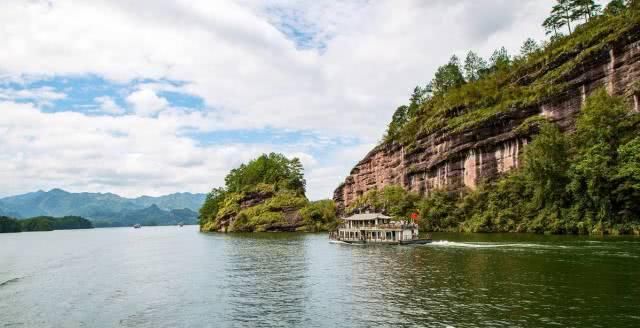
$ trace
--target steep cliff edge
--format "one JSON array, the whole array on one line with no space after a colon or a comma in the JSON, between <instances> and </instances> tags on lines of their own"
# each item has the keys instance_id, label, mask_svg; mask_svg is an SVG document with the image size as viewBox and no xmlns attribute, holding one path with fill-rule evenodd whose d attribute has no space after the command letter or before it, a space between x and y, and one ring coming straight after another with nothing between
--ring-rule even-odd
<instances>
[{"instance_id":1,"label":"steep cliff edge","mask_svg":"<svg viewBox=\"0 0 640 328\"><path fill-rule=\"evenodd\" d=\"M552 45L530 63L519 65L509 76L509 82L495 83L498 95L503 91L524 95L525 101L495 101L483 106L453 106L443 109L438 124L431 124L433 117L422 119L422 127L430 123L430 128L421 128L410 141L396 141L386 142L374 148L351 170L350 174L334 193L334 200L340 212L352 204L356 199L368 191L395 184L424 195L438 189L460 190L464 188L475 189L483 180L490 180L520 165L522 150L536 130L527 128L528 124L541 117L556 123L565 131L573 128L576 118L587 96L597 89L603 87L612 95L623 96L633 104L635 112L639 110L640 52L640 23L637 15L623 18L603 18L562 41ZM534 97L530 96L533 90L543 90Z\"/></svg>"}]
</instances>

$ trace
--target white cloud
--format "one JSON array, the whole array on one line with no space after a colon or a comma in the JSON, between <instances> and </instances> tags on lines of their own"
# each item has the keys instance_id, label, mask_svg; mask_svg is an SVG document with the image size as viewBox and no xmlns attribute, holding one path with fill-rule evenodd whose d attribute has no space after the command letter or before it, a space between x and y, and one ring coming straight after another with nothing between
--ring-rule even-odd
<instances>
[{"instance_id":1,"label":"white cloud","mask_svg":"<svg viewBox=\"0 0 640 328\"><path fill-rule=\"evenodd\" d=\"M97 97L93 100L99 105L99 111L109 114L121 114L125 113L125 109L120 106L115 102L113 98L106 96L100 96L102 97Z\"/></svg>"},{"instance_id":2,"label":"white cloud","mask_svg":"<svg viewBox=\"0 0 640 328\"><path fill-rule=\"evenodd\" d=\"M395 106L405 102L414 85L427 82L437 66L445 63L452 53L462 54L472 47L487 55L502 44L515 51L526 37L542 38L541 22L551 4L536 0L444 1L341 1L331 2L278 0L269 2L248 0L187 1L141 0L137 1L103 0L76 2L65 0L43 2L8 0L0 4L0 21L6 28L0 30L0 39L6 42L0 55L0 70L15 74L77 74L92 73L120 81L164 78L190 82L184 89L205 99L207 107L221 109L215 120L224 120L224 127L261 127L311 129L325 133L362 137L369 141L378 139ZM277 30L288 24L296 26L314 45L325 44L324 50L300 49L289 37ZM157 107L140 108L144 115L156 111L163 102L144 88L140 95Z\"/></svg>"},{"instance_id":3,"label":"white cloud","mask_svg":"<svg viewBox=\"0 0 640 328\"><path fill-rule=\"evenodd\" d=\"M167 108L169 104L166 99L158 96L153 90L147 88L143 88L133 92L128 96L126 97L126 101L130 104L138 115L145 116L150 116L154 115L163 110Z\"/></svg>"},{"instance_id":4,"label":"white cloud","mask_svg":"<svg viewBox=\"0 0 640 328\"><path fill-rule=\"evenodd\" d=\"M307 154L309 190L314 195L329 197L334 186L380 137L394 109L407 100L414 85L427 83L438 66L444 64L452 54L464 55L471 48L486 56L502 45L514 53L527 37L541 39L545 36L540 25L553 2L530 0L381 0L377 1L253 0L104 0L82 1L60 0L38 1L4 0L0 4L0 77L17 81L32 76L73 76L89 74L124 83L153 80L185 82L178 87L169 83L140 83L125 99L137 115L111 116L88 116L78 113L45 114L30 106L14 104L16 90L0 89L0 108L1 180L6 187L2 192L15 192L63 185L78 190L116 191L131 195L182 190L203 191L221 181L227 169L260 153L277 150L292 154ZM338 137L359 142L319 156L310 155L315 146L301 143L281 146L258 144L199 146L197 141L186 136L184 130L208 131L236 129L264 128L309 131L328 140ZM198 112L174 108L158 93L163 91L187 92L205 100L205 109ZM99 97L94 100L105 113L119 114L125 112L110 97ZM33 101L38 106L65 96L52 90L40 90ZM291 38L301 38L302 47Z\"/></svg>"},{"instance_id":5,"label":"white cloud","mask_svg":"<svg viewBox=\"0 0 640 328\"><path fill-rule=\"evenodd\" d=\"M66 94L56 91L50 87L43 87L28 89L20 89L6 88L4 89L0 87L0 101L5 100L3 101L27 100L31 101L35 103L39 106L46 106L50 105L53 101L62 99L66 98Z\"/></svg>"},{"instance_id":6,"label":"white cloud","mask_svg":"<svg viewBox=\"0 0 640 328\"><path fill-rule=\"evenodd\" d=\"M31 104L7 102L0 102L3 117L0 121L0 140L3 148L0 154L0 180L3 184L0 196L4 196L42 189L63 188L74 191L112 192L127 196L137 196L142 194L157 195L181 191L207 192L211 187L223 185L225 176L231 168L265 153L274 151L301 158L307 172L312 176L316 170L321 170L316 159L305 150L307 146L288 145L228 143L202 146L192 139L181 135L179 131L190 125L189 120L183 121L162 115L155 118L130 115L120 116L90 116L75 112L44 113ZM325 198L330 191L313 188L308 195L313 198Z\"/></svg>"}]
</instances>

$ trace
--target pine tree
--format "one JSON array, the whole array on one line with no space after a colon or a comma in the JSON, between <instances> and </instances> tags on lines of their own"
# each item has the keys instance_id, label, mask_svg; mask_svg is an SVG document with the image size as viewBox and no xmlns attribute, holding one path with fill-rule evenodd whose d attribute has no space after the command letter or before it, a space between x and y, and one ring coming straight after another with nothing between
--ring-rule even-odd
<instances>
[{"instance_id":1,"label":"pine tree","mask_svg":"<svg viewBox=\"0 0 640 328\"><path fill-rule=\"evenodd\" d=\"M465 77L468 82L477 81L481 76L482 72L486 71L487 67L487 62L483 58L479 56L473 51L469 51L466 57L464 65L464 69Z\"/></svg>"},{"instance_id":2,"label":"pine tree","mask_svg":"<svg viewBox=\"0 0 640 328\"><path fill-rule=\"evenodd\" d=\"M531 38L528 38L524 43L521 48L521 55L522 57L526 57L539 50L539 47L536 41Z\"/></svg>"},{"instance_id":3,"label":"pine tree","mask_svg":"<svg viewBox=\"0 0 640 328\"><path fill-rule=\"evenodd\" d=\"M553 21L557 23L558 27L560 28L566 25L568 27L569 35L573 34L572 33L572 28L571 23L573 19L572 16L572 2L575 0L557 0L557 4L553 6L550 17Z\"/></svg>"},{"instance_id":4,"label":"pine tree","mask_svg":"<svg viewBox=\"0 0 640 328\"><path fill-rule=\"evenodd\" d=\"M545 19L545 20L542 25L545 29L547 35L553 33L555 38L559 36L558 30L562 27L562 26L560 17L556 15L552 15Z\"/></svg>"},{"instance_id":5,"label":"pine tree","mask_svg":"<svg viewBox=\"0 0 640 328\"><path fill-rule=\"evenodd\" d=\"M571 15L570 13L571 20L577 20L583 18L585 22L588 22L591 18L595 16L599 13L601 9L601 5L596 4L594 0L572 0L569 2L569 6L571 9Z\"/></svg>"},{"instance_id":6,"label":"pine tree","mask_svg":"<svg viewBox=\"0 0 640 328\"><path fill-rule=\"evenodd\" d=\"M511 59L505 47L501 47L500 49L495 50L491 57L490 58L490 62L493 69L501 69L510 65Z\"/></svg>"},{"instance_id":7,"label":"pine tree","mask_svg":"<svg viewBox=\"0 0 640 328\"><path fill-rule=\"evenodd\" d=\"M421 88L420 86L416 86L410 98L410 103L406 111L407 119L410 119L416 116L419 109L422 104L425 100L425 95L427 91L426 88Z\"/></svg>"},{"instance_id":8,"label":"pine tree","mask_svg":"<svg viewBox=\"0 0 640 328\"><path fill-rule=\"evenodd\" d=\"M436 72L435 76L431 83L431 88L435 94L440 94L445 92L451 88L460 86L464 84L465 80L460 67L460 62L457 56L453 55L448 64L445 65L438 68Z\"/></svg>"}]
</instances>

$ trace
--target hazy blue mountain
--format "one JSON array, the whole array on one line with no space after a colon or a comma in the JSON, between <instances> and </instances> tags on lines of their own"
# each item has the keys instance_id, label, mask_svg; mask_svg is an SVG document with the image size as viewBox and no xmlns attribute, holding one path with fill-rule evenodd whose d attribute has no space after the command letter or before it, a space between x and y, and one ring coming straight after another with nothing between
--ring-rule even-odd
<instances>
[{"instance_id":1,"label":"hazy blue mountain","mask_svg":"<svg viewBox=\"0 0 640 328\"><path fill-rule=\"evenodd\" d=\"M154 204L146 208L135 210L125 210L113 216L93 219L96 227L108 227L131 226L135 224L140 224L145 226L164 225L175 225L179 223L190 224L197 224L198 220L198 213L189 209L176 209L168 211L160 208Z\"/></svg>"},{"instance_id":2,"label":"hazy blue mountain","mask_svg":"<svg viewBox=\"0 0 640 328\"><path fill-rule=\"evenodd\" d=\"M20 217L20 214L15 212L8 209L8 207L1 202L0 203L0 216L11 217L15 218Z\"/></svg>"},{"instance_id":3,"label":"hazy blue mountain","mask_svg":"<svg viewBox=\"0 0 640 328\"><path fill-rule=\"evenodd\" d=\"M133 199L136 204L146 207L153 205L157 205L159 208L167 210L178 209L190 209L197 212L203 204L206 196L205 194L193 194L188 192L186 193L176 193L168 195L156 197L143 196Z\"/></svg>"},{"instance_id":4,"label":"hazy blue mountain","mask_svg":"<svg viewBox=\"0 0 640 328\"><path fill-rule=\"evenodd\" d=\"M179 193L157 197L144 196L136 198L126 198L110 193L72 193L59 189L53 189L47 192L39 191L0 199L0 215L24 218L39 216L52 216L56 217L69 216L81 216L94 221L111 222L126 225L130 222L139 223L144 219L151 220L152 216L156 215L156 224L173 224L182 221L186 223L197 219L197 211L204 202L206 194Z\"/></svg>"}]
</instances>

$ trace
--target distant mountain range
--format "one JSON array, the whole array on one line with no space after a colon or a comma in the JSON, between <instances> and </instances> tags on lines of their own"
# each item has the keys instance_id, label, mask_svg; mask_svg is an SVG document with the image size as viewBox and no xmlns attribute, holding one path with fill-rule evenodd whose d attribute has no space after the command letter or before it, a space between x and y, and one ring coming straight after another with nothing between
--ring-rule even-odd
<instances>
[{"instance_id":1,"label":"distant mountain range","mask_svg":"<svg viewBox=\"0 0 640 328\"><path fill-rule=\"evenodd\" d=\"M47 192L39 191L0 199L0 215L19 218L26 218L38 216L81 216L93 221L96 226L126 226L138 223L145 225L156 225L176 224L182 221L186 224L197 224L197 212L205 200L206 194L178 193L157 197L144 196L136 198L126 198L110 193L73 193L58 189L53 189Z\"/></svg>"}]
</instances>

